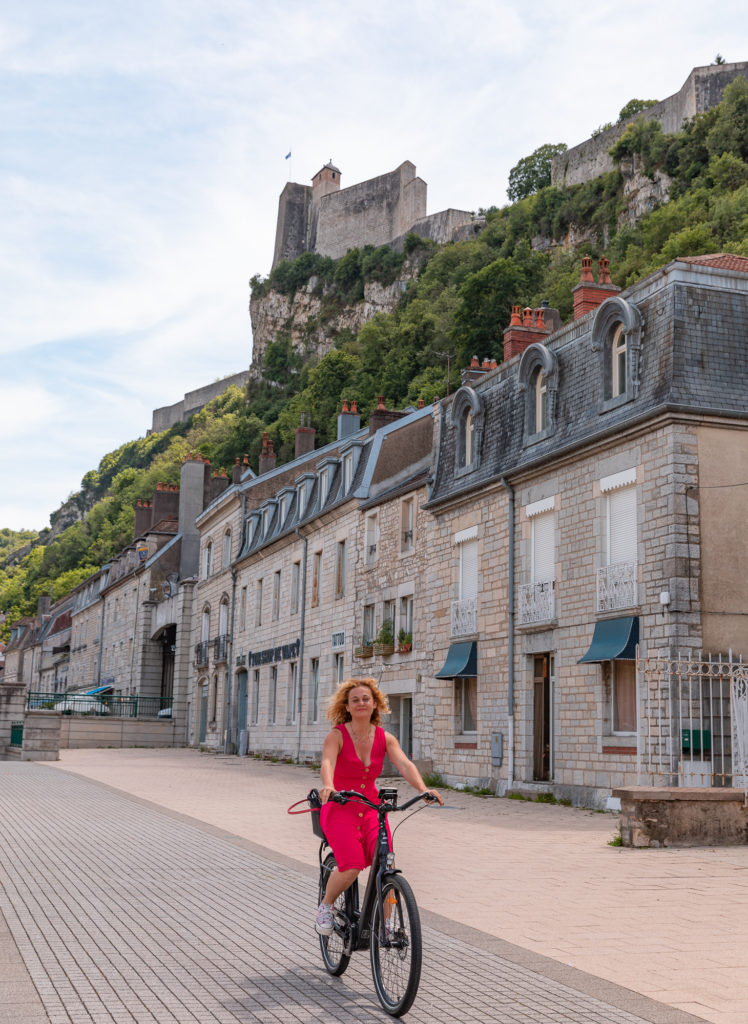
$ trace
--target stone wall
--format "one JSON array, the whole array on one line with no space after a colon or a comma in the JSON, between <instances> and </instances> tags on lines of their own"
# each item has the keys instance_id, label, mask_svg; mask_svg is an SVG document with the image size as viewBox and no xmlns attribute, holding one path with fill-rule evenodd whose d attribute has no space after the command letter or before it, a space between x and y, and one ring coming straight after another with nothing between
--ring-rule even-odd
<instances>
[{"instance_id":1,"label":"stone wall","mask_svg":"<svg viewBox=\"0 0 748 1024\"><path fill-rule=\"evenodd\" d=\"M721 101L725 88L737 77L748 77L748 61L723 65L706 66L693 69L682 87L678 92L637 115L660 122L664 133L674 133L681 130L684 121L715 106ZM636 117L613 127L555 157L552 163L552 185L559 187L570 186L583 183L615 168L608 151Z\"/></svg>"},{"instance_id":2,"label":"stone wall","mask_svg":"<svg viewBox=\"0 0 748 1024\"><path fill-rule=\"evenodd\" d=\"M323 197L319 200L316 235L309 239L309 248L323 255L338 259L351 248L368 245L381 246L407 231L412 224L426 216L426 183L415 175L415 166L407 160L396 170Z\"/></svg>"},{"instance_id":3,"label":"stone wall","mask_svg":"<svg viewBox=\"0 0 748 1024\"><path fill-rule=\"evenodd\" d=\"M156 433L167 429L177 423L185 421L188 417L199 411L210 401L222 394L231 386L243 387L249 378L249 370L244 370L189 392L185 394L182 400L172 405L163 407L153 410L151 427L148 433Z\"/></svg>"},{"instance_id":4,"label":"stone wall","mask_svg":"<svg viewBox=\"0 0 748 1024\"><path fill-rule=\"evenodd\" d=\"M141 747L169 747L180 746L184 743L183 737L177 735L175 723L168 719L160 720L126 719L87 716L61 715L60 749Z\"/></svg>"}]
</instances>

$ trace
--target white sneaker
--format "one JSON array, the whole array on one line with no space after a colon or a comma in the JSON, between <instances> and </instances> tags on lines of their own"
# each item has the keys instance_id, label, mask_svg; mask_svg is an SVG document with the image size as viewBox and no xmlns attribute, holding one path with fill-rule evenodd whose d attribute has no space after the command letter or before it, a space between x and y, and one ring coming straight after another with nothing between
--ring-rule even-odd
<instances>
[{"instance_id":1,"label":"white sneaker","mask_svg":"<svg viewBox=\"0 0 748 1024\"><path fill-rule=\"evenodd\" d=\"M326 936L330 935L334 931L332 906L322 902L319 906L316 917L315 929L318 934Z\"/></svg>"}]
</instances>

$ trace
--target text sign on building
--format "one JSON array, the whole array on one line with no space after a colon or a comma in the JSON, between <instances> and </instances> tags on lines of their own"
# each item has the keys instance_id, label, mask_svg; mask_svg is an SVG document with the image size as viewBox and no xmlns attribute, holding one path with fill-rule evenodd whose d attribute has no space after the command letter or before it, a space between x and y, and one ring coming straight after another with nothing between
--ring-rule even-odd
<instances>
[{"instance_id":1,"label":"text sign on building","mask_svg":"<svg viewBox=\"0 0 748 1024\"><path fill-rule=\"evenodd\" d=\"M339 650L343 650L345 646L345 630L332 632L331 639L331 647L333 651Z\"/></svg>"},{"instance_id":2,"label":"text sign on building","mask_svg":"<svg viewBox=\"0 0 748 1024\"><path fill-rule=\"evenodd\" d=\"M247 658L250 666L256 666L286 660L297 658L299 654L300 644L300 640L297 639L294 643L282 645L256 652L249 652Z\"/></svg>"}]
</instances>

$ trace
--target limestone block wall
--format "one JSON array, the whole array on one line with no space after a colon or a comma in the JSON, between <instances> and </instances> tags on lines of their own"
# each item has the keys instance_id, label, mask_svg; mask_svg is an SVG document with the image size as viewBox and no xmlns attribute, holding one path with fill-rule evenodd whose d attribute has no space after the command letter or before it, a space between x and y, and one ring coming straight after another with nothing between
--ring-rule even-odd
<instances>
[{"instance_id":1,"label":"limestone block wall","mask_svg":"<svg viewBox=\"0 0 748 1024\"><path fill-rule=\"evenodd\" d=\"M25 761L38 761L59 760L61 721L62 716L59 711L47 710L30 710L25 713L21 759Z\"/></svg>"},{"instance_id":2,"label":"limestone block wall","mask_svg":"<svg viewBox=\"0 0 748 1024\"><path fill-rule=\"evenodd\" d=\"M172 747L181 745L176 732L175 723L168 719L160 720L113 718L90 716L61 715L60 749L142 747Z\"/></svg>"}]
</instances>

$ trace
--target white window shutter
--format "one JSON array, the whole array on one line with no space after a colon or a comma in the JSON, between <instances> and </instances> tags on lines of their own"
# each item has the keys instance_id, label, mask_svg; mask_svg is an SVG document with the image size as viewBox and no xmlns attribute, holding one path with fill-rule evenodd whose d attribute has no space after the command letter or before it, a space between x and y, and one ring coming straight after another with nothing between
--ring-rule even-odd
<instances>
[{"instance_id":1,"label":"white window shutter","mask_svg":"<svg viewBox=\"0 0 748 1024\"><path fill-rule=\"evenodd\" d=\"M478 569L478 540L465 541L460 546L460 600L476 598L478 591L477 583Z\"/></svg>"},{"instance_id":2,"label":"white window shutter","mask_svg":"<svg viewBox=\"0 0 748 1024\"><path fill-rule=\"evenodd\" d=\"M608 494L608 564L612 565L624 562L637 562L637 520L636 487L626 487Z\"/></svg>"},{"instance_id":3,"label":"white window shutter","mask_svg":"<svg viewBox=\"0 0 748 1024\"><path fill-rule=\"evenodd\" d=\"M555 515L552 511L532 518L532 582L545 582L555 579Z\"/></svg>"}]
</instances>

